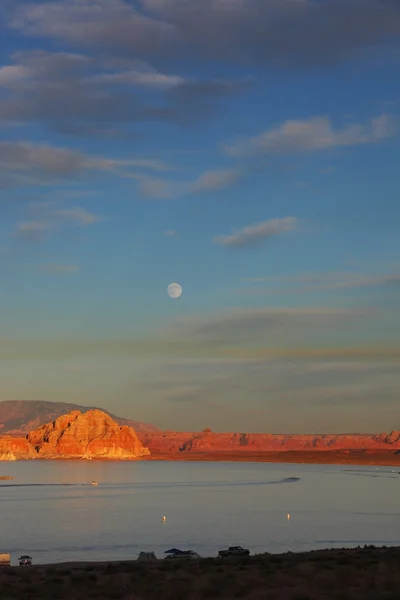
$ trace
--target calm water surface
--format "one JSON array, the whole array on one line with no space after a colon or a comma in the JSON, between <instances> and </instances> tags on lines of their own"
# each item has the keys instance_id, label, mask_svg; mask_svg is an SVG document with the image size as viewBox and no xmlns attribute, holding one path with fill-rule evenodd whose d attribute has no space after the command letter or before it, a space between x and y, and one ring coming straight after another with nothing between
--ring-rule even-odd
<instances>
[{"instance_id":1,"label":"calm water surface","mask_svg":"<svg viewBox=\"0 0 400 600\"><path fill-rule=\"evenodd\" d=\"M0 523L0 552L10 552L14 564L20 552L33 555L35 563L87 560L114 560L135 558L139 550L154 550L160 558L169 547L197 550L202 556L212 556L225 546L240 544L256 552L299 551L318 548L371 544L400 545L400 467L360 467L253 463L113 462L23 461L1 463L0 475L14 475L14 481L0 481L1 518ZM301 478L293 483L284 480L291 476ZM88 485L92 480L98 481L98 487Z\"/></svg>"}]
</instances>

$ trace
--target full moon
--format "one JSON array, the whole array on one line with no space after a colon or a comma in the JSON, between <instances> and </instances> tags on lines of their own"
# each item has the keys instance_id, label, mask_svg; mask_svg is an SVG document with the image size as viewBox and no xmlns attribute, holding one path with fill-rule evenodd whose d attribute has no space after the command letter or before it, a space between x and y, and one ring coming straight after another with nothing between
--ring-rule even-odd
<instances>
[{"instance_id":1,"label":"full moon","mask_svg":"<svg viewBox=\"0 0 400 600\"><path fill-rule=\"evenodd\" d=\"M182 288L179 284L175 283L171 283L170 285L169 283L167 290L168 294L171 298L176 299L180 297L182 293Z\"/></svg>"}]
</instances>

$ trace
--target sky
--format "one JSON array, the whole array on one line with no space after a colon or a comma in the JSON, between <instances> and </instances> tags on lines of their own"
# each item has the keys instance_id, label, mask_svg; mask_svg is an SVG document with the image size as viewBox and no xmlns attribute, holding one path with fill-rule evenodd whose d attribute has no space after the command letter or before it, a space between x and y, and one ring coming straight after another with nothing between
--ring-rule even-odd
<instances>
[{"instance_id":1,"label":"sky","mask_svg":"<svg viewBox=\"0 0 400 600\"><path fill-rule=\"evenodd\" d=\"M399 161L400 153L400 5L398 0L188 0L4 0L0 9L0 279L0 400L49 400L96 406L167 429L289 433L379 432L400 429L400 241ZM183 287L182 297L171 300L166 287L174 281Z\"/></svg>"}]
</instances>

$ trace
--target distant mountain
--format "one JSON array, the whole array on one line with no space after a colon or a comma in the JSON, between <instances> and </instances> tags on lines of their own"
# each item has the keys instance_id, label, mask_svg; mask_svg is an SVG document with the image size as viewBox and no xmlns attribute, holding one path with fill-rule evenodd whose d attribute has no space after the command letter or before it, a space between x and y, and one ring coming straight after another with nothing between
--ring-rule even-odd
<instances>
[{"instance_id":1,"label":"distant mountain","mask_svg":"<svg viewBox=\"0 0 400 600\"><path fill-rule=\"evenodd\" d=\"M149 432L155 433L160 430L153 425L115 416L111 413L101 408L90 406L85 406L69 403L41 401L4 401L0 403L0 435L24 436L33 430L70 412L76 410L85 413L90 410L96 409L100 410L108 415L121 426L126 425L132 428L138 433Z\"/></svg>"}]
</instances>

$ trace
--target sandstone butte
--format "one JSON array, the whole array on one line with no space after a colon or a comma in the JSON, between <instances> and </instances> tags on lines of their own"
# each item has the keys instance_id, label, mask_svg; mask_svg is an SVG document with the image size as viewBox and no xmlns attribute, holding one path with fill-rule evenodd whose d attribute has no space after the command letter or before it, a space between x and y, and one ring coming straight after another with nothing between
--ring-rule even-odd
<instances>
[{"instance_id":1,"label":"sandstone butte","mask_svg":"<svg viewBox=\"0 0 400 600\"><path fill-rule=\"evenodd\" d=\"M149 450L143 446L133 429L127 426L119 426L110 416L99 410L91 410L85 413L75 410L54 420L29 433L25 438L0 437L0 460L37 459L96 459L121 459L130 460L149 455Z\"/></svg>"},{"instance_id":2,"label":"sandstone butte","mask_svg":"<svg viewBox=\"0 0 400 600\"><path fill-rule=\"evenodd\" d=\"M55 420L59 417L76 410L85 413L91 410L97 409L109 415L119 426L126 425L132 428L136 431L158 431L158 428L153 425L119 417L113 414L108 411L95 406L88 406L62 402L40 401L0 401L0 434L3 436L24 437L32 431L51 421Z\"/></svg>"}]
</instances>

